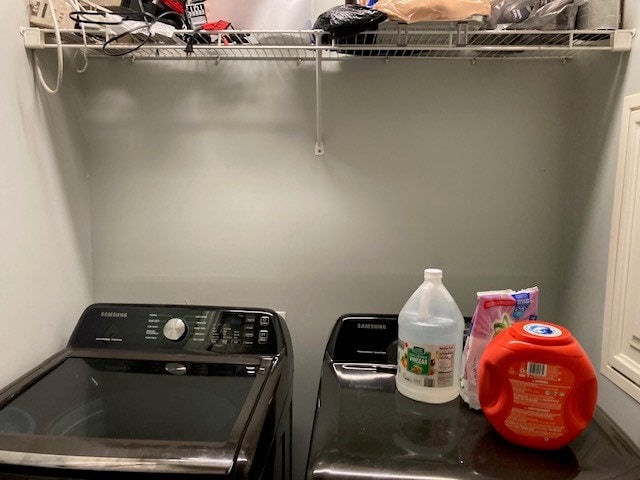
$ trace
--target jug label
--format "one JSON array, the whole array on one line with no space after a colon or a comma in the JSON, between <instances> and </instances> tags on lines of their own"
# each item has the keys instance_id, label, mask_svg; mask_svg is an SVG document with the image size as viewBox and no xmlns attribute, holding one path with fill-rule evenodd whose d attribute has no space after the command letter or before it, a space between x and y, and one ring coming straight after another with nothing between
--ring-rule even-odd
<instances>
[{"instance_id":1,"label":"jug label","mask_svg":"<svg viewBox=\"0 0 640 480\"><path fill-rule=\"evenodd\" d=\"M412 344L399 339L398 344L399 372L403 379L417 386L434 388L445 387L452 387L454 384L455 344L437 345Z\"/></svg>"}]
</instances>

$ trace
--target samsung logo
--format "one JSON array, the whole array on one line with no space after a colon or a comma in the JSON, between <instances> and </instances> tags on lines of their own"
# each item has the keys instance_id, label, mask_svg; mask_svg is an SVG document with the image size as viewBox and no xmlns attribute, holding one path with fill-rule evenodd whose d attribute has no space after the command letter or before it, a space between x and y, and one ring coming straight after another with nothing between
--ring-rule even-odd
<instances>
[{"instance_id":1,"label":"samsung logo","mask_svg":"<svg viewBox=\"0 0 640 480\"><path fill-rule=\"evenodd\" d=\"M101 312L101 317L114 318L127 318L128 314L129 313L113 312Z\"/></svg>"},{"instance_id":2,"label":"samsung logo","mask_svg":"<svg viewBox=\"0 0 640 480\"><path fill-rule=\"evenodd\" d=\"M386 325L382 324L357 323L357 327L358 329L362 329L381 330L386 330Z\"/></svg>"}]
</instances>

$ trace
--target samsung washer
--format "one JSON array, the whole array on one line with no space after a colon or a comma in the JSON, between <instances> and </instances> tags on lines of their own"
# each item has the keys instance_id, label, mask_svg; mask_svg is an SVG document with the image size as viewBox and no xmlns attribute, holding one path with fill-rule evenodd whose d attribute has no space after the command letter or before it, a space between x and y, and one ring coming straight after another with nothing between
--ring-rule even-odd
<instances>
[{"instance_id":1,"label":"samsung washer","mask_svg":"<svg viewBox=\"0 0 640 480\"><path fill-rule=\"evenodd\" d=\"M291 476L291 418L293 359L289 333L283 320L274 311L266 309L195 306L97 304L85 309L66 348L0 392L0 478L111 478L118 476L150 478L197 477L227 479L289 480Z\"/></svg>"}]
</instances>

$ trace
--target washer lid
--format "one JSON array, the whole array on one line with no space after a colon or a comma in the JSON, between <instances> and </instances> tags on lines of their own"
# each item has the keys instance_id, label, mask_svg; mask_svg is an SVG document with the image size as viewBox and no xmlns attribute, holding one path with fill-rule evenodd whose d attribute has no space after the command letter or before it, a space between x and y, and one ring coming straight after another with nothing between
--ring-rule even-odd
<instances>
[{"instance_id":1,"label":"washer lid","mask_svg":"<svg viewBox=\"0 0 640 480\"><path fill-rule=\"evenodd\" d=\"M265 375L260 373L259 365L185 362L178 360L160 361L94 358L68 358L0 409L0 462L23 465L65 468L141 471L228 473L231 469L245 428L258 397Z\"/></svg>"}]
</instances>

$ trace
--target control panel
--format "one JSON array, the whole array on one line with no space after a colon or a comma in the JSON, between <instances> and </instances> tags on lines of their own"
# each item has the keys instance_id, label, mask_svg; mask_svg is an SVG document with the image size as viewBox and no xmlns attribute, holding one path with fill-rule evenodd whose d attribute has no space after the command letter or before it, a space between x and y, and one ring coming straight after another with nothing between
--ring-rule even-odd
<instances>
[{"instance_id":1,"label":"control panel","mask_svg":"<svg viewBox=\"0 0 640 480\"><path fill-rule=\"evenodd\" d=\"M243 312L224 312L221 316L220 322L216 323L210 332L211 347L213 350L224 349L239 350L258 348L268 345L270 340L273 335L272 330L273 317L265 313Z\"/></svg>"},{"instance_id":2,"label":"control panel","mask_svg":"<svg viewBox=\"0 0 640 480\"><path fill-rule=\"evenodd\" d=\"M70 348L100 348L146 350L177 350L226 354L253 354L266 355L277 354L282 344L282 336L279 323L281 319L273 310L264 309L187 306L99 304L86 309L79 321L69 343Z\"/></svg>"}]
</instances>

